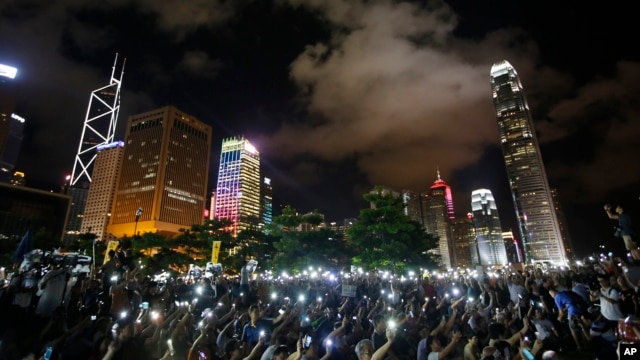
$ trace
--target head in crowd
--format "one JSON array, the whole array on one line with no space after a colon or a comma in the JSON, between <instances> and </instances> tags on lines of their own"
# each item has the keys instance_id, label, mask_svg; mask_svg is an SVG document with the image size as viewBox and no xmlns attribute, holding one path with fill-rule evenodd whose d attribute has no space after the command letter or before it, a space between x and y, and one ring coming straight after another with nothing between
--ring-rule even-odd
<instances>
[{"instance_id":1,"label":"head in crowd","mask_svg":"<svg viewBox=\"0 0 640 360\"><path fill-rule=\"evenodd\" d=\"M361 339L356 345L355 350L356 356L357 356L359 360L366 360L370 359L373 354L374 350L374 347L372 342L368 339Z\"/></svg>"}]
</instances>

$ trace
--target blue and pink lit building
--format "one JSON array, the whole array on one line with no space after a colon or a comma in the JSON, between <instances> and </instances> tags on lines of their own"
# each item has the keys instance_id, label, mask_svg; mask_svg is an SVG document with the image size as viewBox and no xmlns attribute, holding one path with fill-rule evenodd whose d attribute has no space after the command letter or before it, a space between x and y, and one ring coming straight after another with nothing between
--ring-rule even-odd
<instances>
[{"instance_id":1,"label":"blue and pink lit building","mask_svg":"<svg viewBox=\"0 0 640 360\"><path fill-rule=\"evenodd\" d=\"M222 144L218 174L218 178L213 209L214 217L220 219L227 219L233 221L233 232L235 236L241 231L251 227L257 227L261 222L261 191L260 158L258 150L244 137L231 137L223 140Z\"/></svg>"}]
</instances>

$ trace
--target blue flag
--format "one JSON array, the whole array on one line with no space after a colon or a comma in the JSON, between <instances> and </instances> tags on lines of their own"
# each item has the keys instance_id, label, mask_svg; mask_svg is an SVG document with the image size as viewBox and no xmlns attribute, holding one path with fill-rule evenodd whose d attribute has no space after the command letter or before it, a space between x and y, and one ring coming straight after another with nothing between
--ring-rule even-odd
<instances>
[{"instance_id":1,"label":"blue flag","mask_svg":"<svg viewBox=\"0 0 640 360\"><path fill-rule=\"evenodd\" d=\"M33 250L33 232L29 228L23 236L21 241L18 247L14 253L12 259L17 262L22 262L24 256L32 250Z\"/></svg>"}]
</instances>

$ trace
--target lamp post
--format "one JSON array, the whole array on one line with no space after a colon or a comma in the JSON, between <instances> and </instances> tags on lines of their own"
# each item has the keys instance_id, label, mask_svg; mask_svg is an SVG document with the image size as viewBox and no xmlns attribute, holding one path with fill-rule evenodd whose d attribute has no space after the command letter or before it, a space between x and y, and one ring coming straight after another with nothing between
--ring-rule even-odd
<instances>
[{"instance_id":1,"label":"lamp post","mask_svg":"<svg viewBox=\"0 0 640 360\"><path fill-rule=\"evenodd\" d=\"M140 207L136 210L135 217L134 234L133 233L134 237L135 237L137 233L137 227L139 219L141 216L143 212L143 208L141 207Z\"/></svg>"},{"instance_id":2,"label":"lamp post","mask_svg":"<svg viewBox=\"0 0 640 360\"><path fill-rule=\"evenodd\" d=\"M94 238L92 242L93 246L92 247L92 266L91 273L92 275L95 274L95 268L96 264L95 255L95 248L96 242L99 240L96 238Z\"/></svg>"}]
</instances>

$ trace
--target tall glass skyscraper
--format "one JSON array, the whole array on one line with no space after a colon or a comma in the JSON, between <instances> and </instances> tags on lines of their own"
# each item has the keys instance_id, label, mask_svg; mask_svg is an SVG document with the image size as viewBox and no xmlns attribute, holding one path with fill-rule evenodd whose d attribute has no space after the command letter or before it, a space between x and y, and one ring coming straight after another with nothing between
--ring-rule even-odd
<instances>
[{"instance_id":1,"label":"tall glass skyscraper","mask_svg":"<svg viewBox=\"0 0 640 360\"><path fill-rule=\"evenodd\" d=\"M218 174L218 178L215 197L214 216L215 218L232 220L234 226L233 231L234 235L243 230L253 226L257 227L261 221L261 190L260 159L258 150L244 137L231 137L223 140L222 144Z\"/></svg>"},{"instance_id":2,"label":"tall glass skyscraper","mask_svg":"<svg viewBox=\"0 0 640 360\"><path fill-rule=\"evenodd\" d=\"M502 234L501 225L496 203L491 191L487 189L477 189L472 192L471 199L472 219L475 232L477 251L479 258L479 265L502 265L507 264L507 256Z\"/></svg>"},{"instance_id":3,"label":"tall glass skyscraper","mask_svg":"<svg viewBox=\"0 0 640 360\"><path fill-rule=\"evenodd\" d=\"M555 263L566 263L566 255L549 185L532 121L529 107L517 72L509 62L505 60L492 65L490 77L500 140L518 222L520 234L527 262L549 261Z\"/></svg>"}]
</instances>

